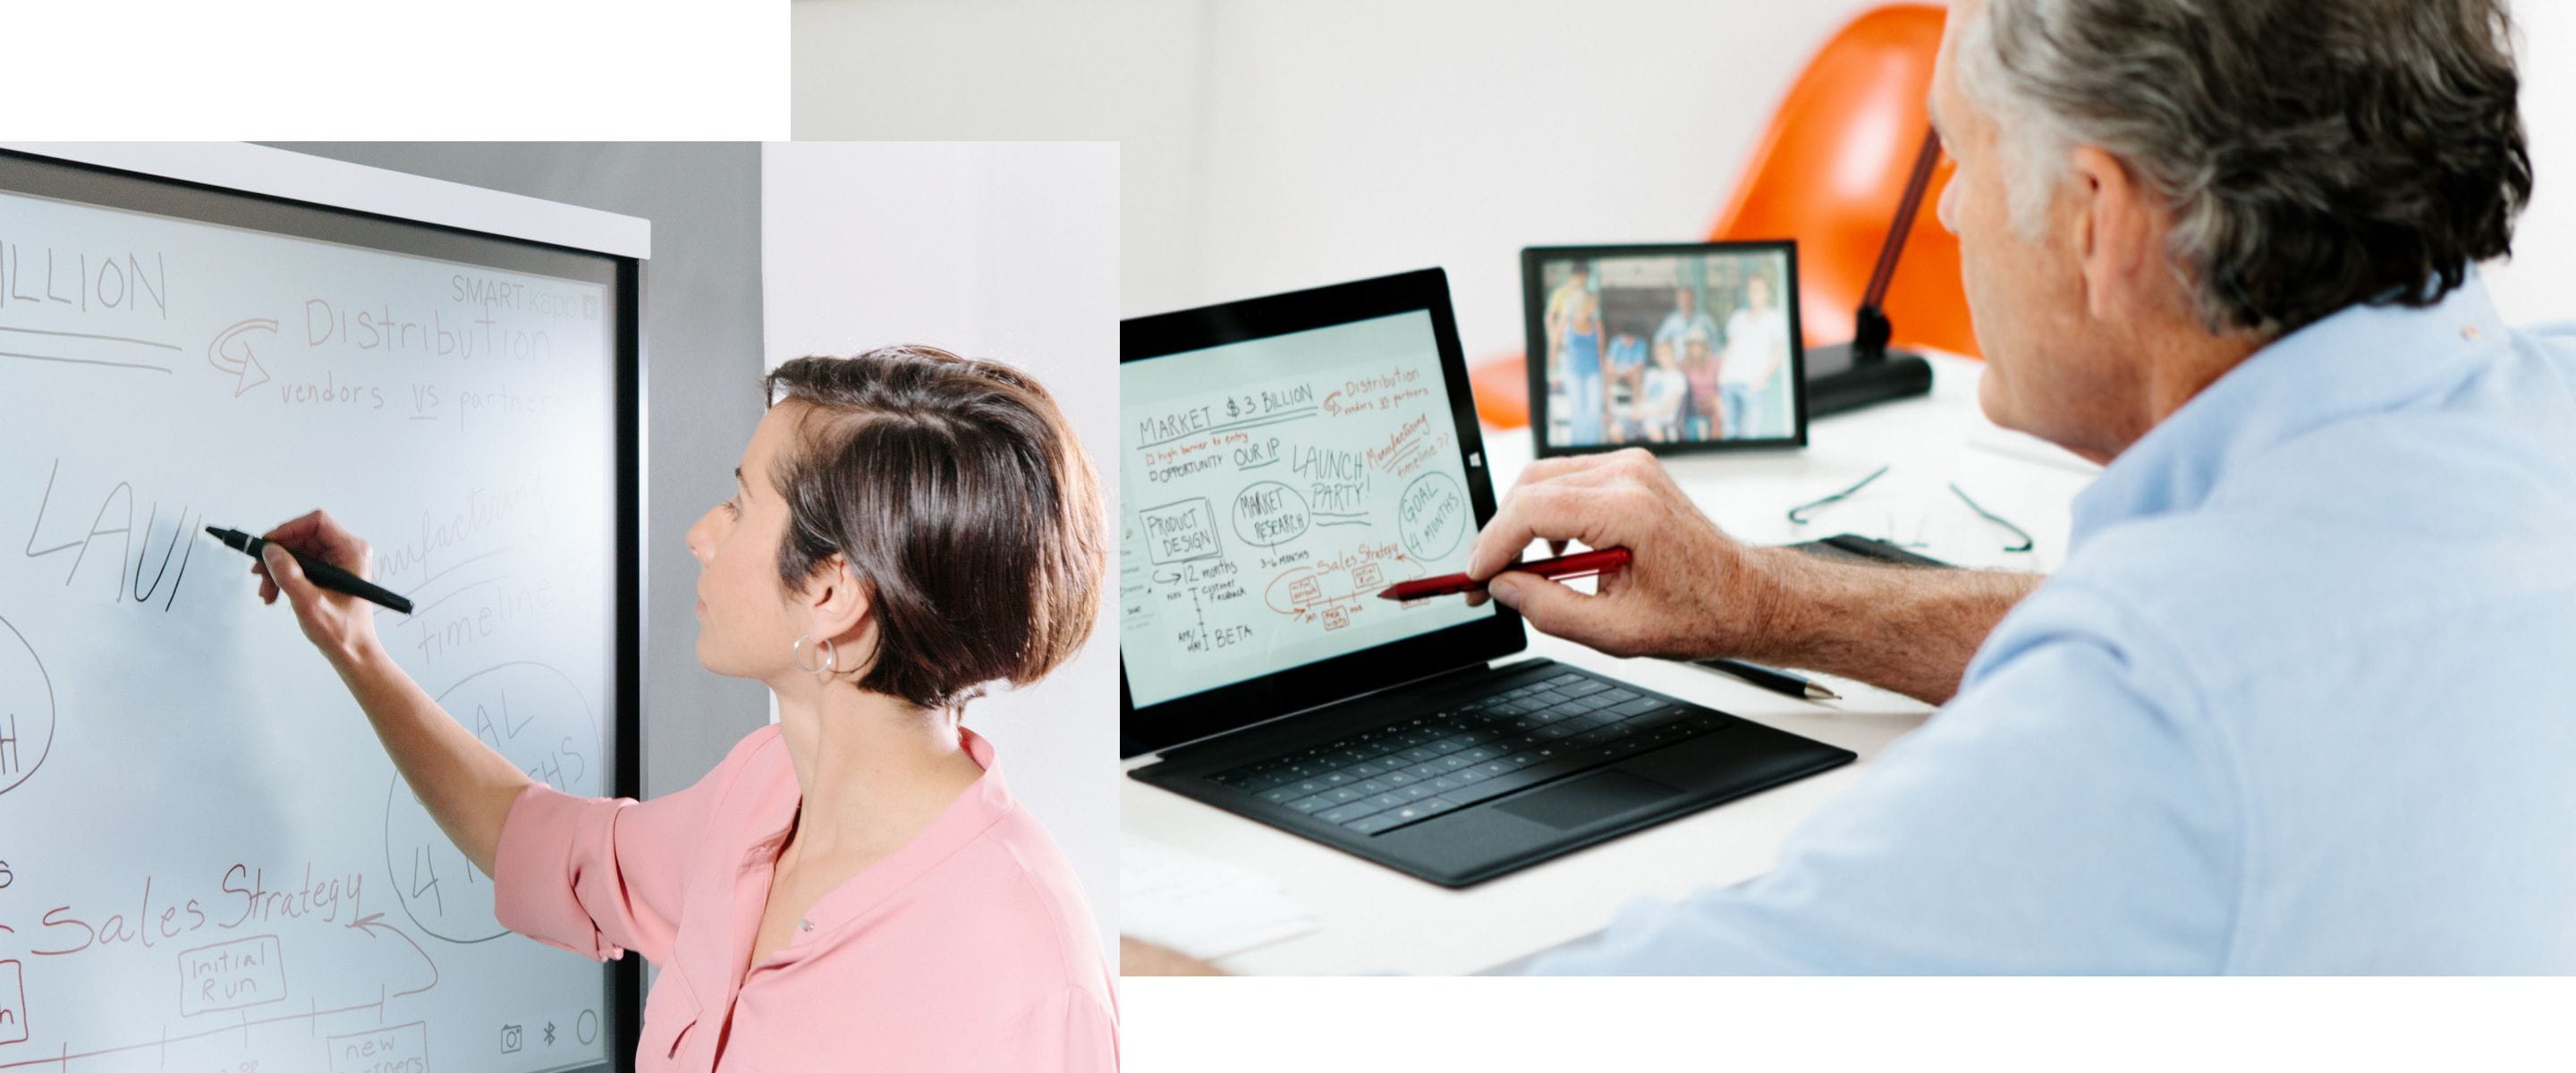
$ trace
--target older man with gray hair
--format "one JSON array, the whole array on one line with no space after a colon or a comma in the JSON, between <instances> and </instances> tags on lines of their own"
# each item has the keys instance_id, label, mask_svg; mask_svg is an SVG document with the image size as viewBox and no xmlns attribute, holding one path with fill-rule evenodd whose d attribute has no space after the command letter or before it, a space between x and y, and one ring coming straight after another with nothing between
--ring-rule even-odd
<instances>
[{"instance_id":1,"label":"older man with gray hair","mask_svg":"<svg viewBox=\"0 0 2576 1073\"><path fill-rule=\"evenodd\" d=\"M1534 971L1565 973L2435 973L2576 972L2576 467L2576 338L2502 325L2472 267L2503 254L2531 186L2503 0L1958 0L1934 75L1932 115L1958 167L1938 211L1960 240L1964 281L1986 362L1980 397L1988 416L2108 465L2075 505L2072 554L2056 576L1853 567L1728 539L1644 452L1533 462L1478 540L1469 570L1538 628L1620 655L1729 656L1828 670L1943 705L1925 726L1881 755L1863 781L1791 838L1772 873L1678 903L1634 906L1596 940L1539 957ZM1631 548L1634 560L1588 594L1503 567L1535 539ZM1126 972L1205 969L1131 943Z\"/></svg>"},{"instance_id":2,"label":"older man with gray hair","mask_svg":"<svg viewBox=\"0 0 2576 1073\"><path fill-rule=\"evenodd\" d=\"M2576 681L2576 340L2502 325L2472 266L2503 255L2531 185L2502 0L1963 0L1954 8L1933 88L1934 123L1959 166L1938 212L1960 241L1966 289L1987 361L1980 398L1989 416L2108 465L2075 505L2072 554L2055 577L1843 566L1730 541L1641 453L1533 463L1478 541L1470 570L1539 628L1618 654L1749 657L1867 679L1944 707L1789 843L1770 875L1677 904L1634 907L1596 941L1539 959L1550 972L2576 972ZM1630 547L1635 563L1588 594L1503 568L1535 538Z\"/></svg>"}]
</instances>

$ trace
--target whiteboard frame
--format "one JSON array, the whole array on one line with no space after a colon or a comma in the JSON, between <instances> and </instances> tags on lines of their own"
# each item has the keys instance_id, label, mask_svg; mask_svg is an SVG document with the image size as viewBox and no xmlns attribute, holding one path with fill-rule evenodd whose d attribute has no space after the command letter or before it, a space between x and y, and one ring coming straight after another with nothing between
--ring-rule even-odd
<instances>
[{"instance_id":1,"label":"whiteboard frame","mask_svg":"<svg viewBox=\"0 0 2576 1073\"><path fill-rule=\"evenodd\" d=\"M650 220L242 142L0 142L0 148L54 159L295 201L641 260L650 259Z\"/></svg>"},{"instance_id":2,"label":"whiteboard frame","mask_svg":"<svg viewBox=\"0 0 2576 1073\"><path fill-rule=\"evenodd\" d=\"M649 255L650 223L644 219L253 144L236 142L89 143L0 141L0 151L69 165L204 187L245 197L275 200L424 227L449 229L603 256L615 260L615 285L625 293L616 315L620 343L610 371L618 516L612 519L621 555L612 578L617 587L613 615L620 642L610 674L621 704L601 713L614 733L608 791L616 797L641 798L641 671L650 560L642 521L650 515L645 457L648 351L642 323L643 265ZM616 1004L609 1017L611 1041L604 1063L578 1067L571 1073L632 1073L637 1067L646 988L640 959L620 957L600 966Z\"/></svg>"}]
</instances>

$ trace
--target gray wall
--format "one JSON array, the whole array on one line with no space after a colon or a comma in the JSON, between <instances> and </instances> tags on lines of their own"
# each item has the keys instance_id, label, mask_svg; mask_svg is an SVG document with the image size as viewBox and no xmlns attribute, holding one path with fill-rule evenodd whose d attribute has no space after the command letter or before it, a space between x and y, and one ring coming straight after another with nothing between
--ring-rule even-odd
<instances>
[{"instance_id":1,"label":"gray wall","mask_svg":"<svg viewBox=\"0 0 2576 1073\"><path fill-rule=\"evenodd\" d=\"M758 682L715 676L695 661L694 587L699 571L681 536L704 509L727 494L734 466L762 412L757 384L763 368L759 145L728 143L334 143L273 143L284 149L650 219L653 253L643 272L642 325L646 368L646 586L642 659L643 787L649 797L685 788L711 768L742 735L767 722L766 691Z\"/></svg>"}]
</instances>

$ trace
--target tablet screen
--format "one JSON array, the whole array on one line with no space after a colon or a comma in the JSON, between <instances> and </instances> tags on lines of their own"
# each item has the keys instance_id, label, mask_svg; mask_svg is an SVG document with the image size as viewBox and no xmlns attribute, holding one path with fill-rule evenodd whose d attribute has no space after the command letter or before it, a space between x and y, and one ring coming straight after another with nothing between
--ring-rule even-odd
<instances>
[{"instance_id":1,"label":"tablet screen","mask_svg":"<svg viewBox=\"0 0 2576 1073\"><path fill-rule=\"evenodd\" d=\"M1122 652L1133 702L1142 707L1492 616L1496 605L1471 608L1457 596L1398 603L1376 595L1396 582L1463 570L1477 525L1453 407L1429 310L1412 311L1123 363L1122 374Z\"/></svg>"}]
</instances>

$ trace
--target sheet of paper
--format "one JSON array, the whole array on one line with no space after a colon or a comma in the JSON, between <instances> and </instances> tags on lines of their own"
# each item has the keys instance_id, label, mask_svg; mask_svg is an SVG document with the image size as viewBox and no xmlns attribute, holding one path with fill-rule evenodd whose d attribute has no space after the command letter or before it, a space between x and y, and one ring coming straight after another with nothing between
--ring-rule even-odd
<instances>
[{"instance_id":1,"label":"sheet of paper","mask_svg":"<svg viewBox=\"0 0 2576 1073\"><path fill-rule=\"evenodd\" d=\"M1123 932L1202 960L1211 960L1315 931L1319 923L1309 911L1288 897L1273 881L1254 871L1132 835L1122 835L1120 858L1120 915Z\"/></svg>"}]
</instances>

